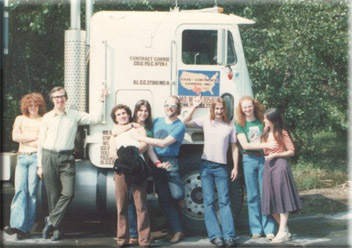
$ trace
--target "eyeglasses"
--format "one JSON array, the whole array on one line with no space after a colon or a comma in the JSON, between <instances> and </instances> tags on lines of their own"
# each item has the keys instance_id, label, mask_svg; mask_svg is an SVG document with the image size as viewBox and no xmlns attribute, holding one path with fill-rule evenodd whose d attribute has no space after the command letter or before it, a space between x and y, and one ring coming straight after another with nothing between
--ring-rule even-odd
<instances>
[{"instance_id":1,"label":"eyeglasses","mask_svg":"<svg viewBox=\"0 0 352 248\"><path fill-rule=\"evenodd\" d=\"M178 106L174 104L164 104L164 107L167 108L175 108Z\"/></svg>"},{"instance_id":2,"label":"eyeglasses","mask_svg":"<svg viewBox=\"0 0 352 248\"><path fill-rule=\"evenodd\" d=\"M66 98L66 96L64 95L60 95L58 96L52 96L53 100L54 99Z\"/></svg>"}]
</instances>

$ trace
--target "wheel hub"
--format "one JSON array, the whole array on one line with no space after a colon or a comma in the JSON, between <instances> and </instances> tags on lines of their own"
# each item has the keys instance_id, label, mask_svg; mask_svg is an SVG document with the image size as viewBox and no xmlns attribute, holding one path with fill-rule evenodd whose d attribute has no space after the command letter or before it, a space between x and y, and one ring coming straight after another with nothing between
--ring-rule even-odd
<instances>
[{"instance_id":1,"label":"wheel hub","mask_svg":"<svg viewBox=\"0 0 352 248\"><path fill-rule=\"evenodd\" d=\"M200 177L199 172L195 171L187 175L183 178L183 183L185 191L185 203L186 207L182 211L184 214L190 218L197 220L204 219L204 210L203 197Z\"/></svg>"}]
</instances>

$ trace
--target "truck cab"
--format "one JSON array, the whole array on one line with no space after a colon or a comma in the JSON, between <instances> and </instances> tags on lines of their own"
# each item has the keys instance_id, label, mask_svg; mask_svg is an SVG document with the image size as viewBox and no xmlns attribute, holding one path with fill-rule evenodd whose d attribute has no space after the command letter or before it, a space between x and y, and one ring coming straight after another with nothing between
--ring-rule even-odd
<instances>
[{"instance_id":1,"label":"truck cab","mask_svg":"<svg viewBox=\"0 0 352 248\"><path fill-rule=\"evenodd\" d=\"M229 119L234 120L235 105L240 97L246 95L252 95L252 91L244 54L238 25L255 23L253 21L234 15L226 15L218 12L216 8L211 11L181 11L177 9L169 12L129 11L104 11L94 14L91 20L90 36L89 97L89 109L94 109L95 105L96 93L103 85L111 92L105 103L106 116L115 105L122 103L133 109L136 102L141 99L148 100L151 105L153 117L164 116L164 100L171 95L175 95L179 97L182 109L180 119L190 111L193 98L200 94L202 98L201 108L195 113L194 118L209 115L209 108L213 100L218 97L224 98L228 108ZM199 171L200 158L204 141L202 130L195 128L187 128L179 156L180 164L180 174L184 184L186 195L186 207L182 212L182 216L186 230L190 232L201 232L205 230L203 200ZM108 157L108 141L113 123L107 116L104 124L90 127L88 139L90 143L88 149L89 161L100 171L108 170L107 184L112 185L112 170L113 160ZM241 179L230 183L231 201L235 218L239 214L243 200L243 193ZM110 191L110 203L114 202L114 194ZM229 155L229 171L232 167L232 161Z\"/></svg>"},{"instance_id":2,"label":"truck cab","mask_svg":"<svg viewBox=\"0 0 352 248\"><path fill-rule=\"evenodd\" d=\"M252 91L238 25L255 23L250 20L234 15L228 15L218 12L222 8L215 7L210 9L182 11L176 8L166 12L148 11L102 11L94 14L88 22L87 32L75 26L65 32L65 88L68 94L68 108L91 112L97 111L96 100L102 88L106 88L110 93L104 102L104 115L102 124L86 127L79 131L77 138L83 144L76 158L76 173L75 196L69 208L68 215L73 214L77 217L81 213L93 215L116 215L115 187L113 179L113 160L108 155L108 142L113 123L110 117L110 111L116 105L122 103L133 109L136 102L142 99L148 100L151 105L153 118L164 116L164 101L168 96L175 95L180 99L182 109L180 118L184 117L190 110L194 96L202 95L202 104L192 118L209 115L209 107L215 98L222 97L226 102L229 120L234 120L235 107L241 96L252 95ZM199 171L199 167L204 141L202 130L197 128L187 128L184 140L181 147L179 157L180 174L185 188L185 207L182 211L181 216L185 230L188 234L205 234L203 198ZM243 185L240 178L230 183L230 198L235 220L239 214L243 201ZM38 193L38 201L39 213L45 213L47 208L45 188L41 180ZM154 191L153 182L149 181L148 202L154 202L157 197ZM11 154L12 162L2 165L2 169L6 168L10 171L14 160ZM229 170L233 169L231 156L228 156ZM76 6L75 10L79 13L80 8Z\"/></svg>"}]
</instances>

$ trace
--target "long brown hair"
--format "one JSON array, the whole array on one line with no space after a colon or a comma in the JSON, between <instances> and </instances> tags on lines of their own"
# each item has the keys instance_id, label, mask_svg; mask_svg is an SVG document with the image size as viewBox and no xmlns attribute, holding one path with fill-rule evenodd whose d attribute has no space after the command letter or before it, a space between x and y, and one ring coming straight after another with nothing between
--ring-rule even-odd
<instances>
[{"instance_id":1,"label":"long brown hair","mask_svg":"<svg viewBox=\"0 0 352 248\"><path fill-rule=\"evenodd\" d=\"M142 108L140 107L144 106L146 107L148 112L148 116L146 120L145 121L145 126L147 130L151 130L152 126L152 116L150 103L146 100L139 100L135 105L133 116L132 122L137 122L137 112Z\"/></svg>"},{"instance_id":2,"label":"long brown hair","mask_svg":"<svg viewBox=\"0 0 352 248\"><path fill-rule=\"evenodd\" d=\"M264 107L259 101L255 99L250 96L244 96L240 98L238 105L236 109L236 120L239 125L243 127L245 126L246 119L245 115L242 110L242 103L247 100L252 102L252 103L254 107L254 115L256 119L258 119L263 125L264 115Z\"/></svg>"},{"instance_id":3,"label":"long brown hair","mask_svg":"<svg viewBox=\"0 0 352 248\"><path fill-rule=\"evenodd\" d=\"M273 123L273 134L276 141L280 144L284 143L283 142L283 135L284 125L282 117L278 109L274 108L269 108L265 113L265 115L266 119ZM265 128L262 135L262 139L265 143L267 141L270 130L269 128Z\"/></svg>"},{"instance_id":4,"label":"long brown hair","mask_svg":"<svg viewBox=\"0 0 352 248\"><path fill-rule=\"evenodd\" d=\"M21 100L21 107L20 107L22 115L24 115L28 117L30 114L28 110L28 107L33 103L36 105L38 105L38 113L41 117L42 116L44 115L46 106L45 101L42 95L39 93L33 92L35 93L30 93L23 96Z\"/></svg>"},{"instance_id":5,"label":"long brown hair","mask_svg":"<svg viewBox=\"0 0 352 248\"><path fill-rule=\"evenodd\" d=\"M228 118L227 113L227 109L225 101L220 97L219 97L215 99L216 100L212 102L210 109L210 119L213 120L215 119L215 107L217 103L221 103L223 106L224 110L223 121L228 124L230 124L230 120Z\"/></svg>"}]
</instances>

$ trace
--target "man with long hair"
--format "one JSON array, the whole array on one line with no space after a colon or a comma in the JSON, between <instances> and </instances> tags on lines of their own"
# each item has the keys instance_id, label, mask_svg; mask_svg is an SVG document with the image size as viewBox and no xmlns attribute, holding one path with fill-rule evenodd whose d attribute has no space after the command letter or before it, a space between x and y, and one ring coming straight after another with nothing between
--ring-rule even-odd
<instances>
[{"instance_id":1,"label":"man with long hair","mask_svg":"<svg viewBox=\"0 0 352 248\"><path fill-rule=\"evenodd\" d=\"M226 246L231 247L236 246L236 240L235 227L230 204L227 167L227 153L230 143L233 161L233 167L231 171L231 181L236 180L238 173L238 150L236 142L236 131L234 125L229 120L227 116L227 109L224 100L220 97L215 99L211 105L210 112L210 117L200 118L191 120L193 114L201 104L200 96L194 99L193 107L184 120L185 125L189 127L199 127L203 129L204 133L204 147L202 157L201 155L200 173L204 203L204 217L209 239L211 243L218 247ZM218 222L215 210L215 187L217 191L221 226Z\"/></svg>"}]
</instances>

